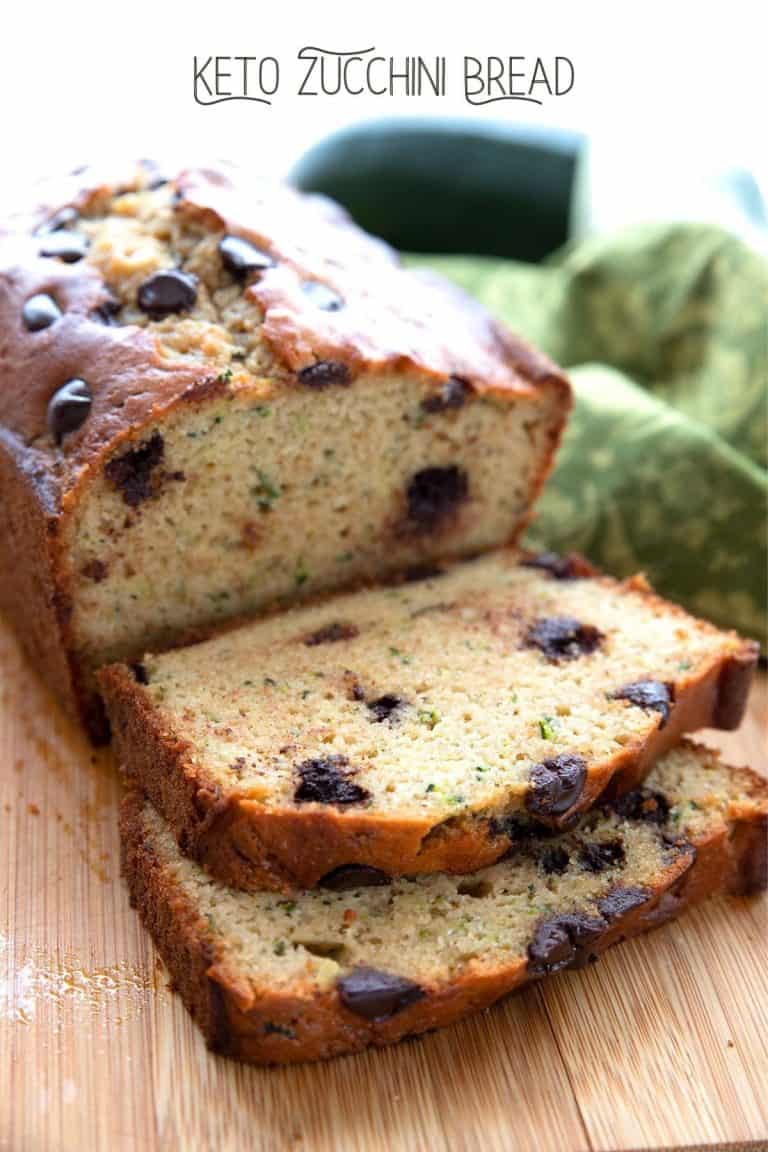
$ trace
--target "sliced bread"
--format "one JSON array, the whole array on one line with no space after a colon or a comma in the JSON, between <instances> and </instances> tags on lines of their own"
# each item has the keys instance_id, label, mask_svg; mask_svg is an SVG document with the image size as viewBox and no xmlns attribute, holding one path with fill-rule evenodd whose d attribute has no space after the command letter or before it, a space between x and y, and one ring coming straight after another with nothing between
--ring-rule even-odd
<instances>
[{"instance_id":1,"label":"sliced bread","mask_svg":"<svg viewBox=\"0 0 768 1152\"><path fill-rule=\"evenodd\" d=\"M137 789L127 796L122 813L124 868L133 901L153 935L177 988L213 1049L255 1063L307 1061L384 1043L450 1023L489 1004L532 979L586 964L611 944L661 924L701 897L724 891L746 894L765 886L768 786L751 771L725 768L707 749L683 742L654 769L644 787L581 817L571 832L521 837L505 859L471 876L436 875L391 881L366 868L342 869L326 880L326 887L285 899L274 893L245 893L226 888L178 851L172 831Z\"/></svg>"},{"instance_id":2,"label":"sliced bread","mask_svg":"<svg viewBox=\"0 0 768 1152\"><path fill-rule=\"evenodd\" d=\"M437 871L470 872L500 857L530 821L563 827L592 805L612 779L616 790L629 790L682 733L706 726L733 727L739 722L756 653L753 645L691 617L653 595L641 579L622 584L594 575L582 560L501 552L418 580L337 597L225 632L207 642L105 670L100 676L120 760L169 823L180 846L225 883L244 888L311 886L342 865L365 865L393 875Z\"/></svg>"}]
</instances>

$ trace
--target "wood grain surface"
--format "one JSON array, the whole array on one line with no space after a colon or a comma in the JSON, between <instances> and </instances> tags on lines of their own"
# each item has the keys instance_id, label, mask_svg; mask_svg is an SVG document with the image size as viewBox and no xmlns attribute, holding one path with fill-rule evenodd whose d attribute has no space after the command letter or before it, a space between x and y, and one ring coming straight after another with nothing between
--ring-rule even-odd
<instances>
[{"instance_id":1,"label":"wood grain surface","mask_svg":"<svg viewBox=\"0 0 768 1152\"><path fill-rule=\"evenodd\" d=\"M768 981L765 951L767 901L721 900L699 908L678 923L616 949L585 972L560 975L457 1027L390 1049L292 1069L248 1069L209 1054L176 996L128 901L119 877L116 811L119 789L108 751L95 752L68 723L22 658L6 626L0 625L0 1148L18 1152L145 1152L303 1149L309 1152L487 1150L551 1152L659 1148L768 1148ZM755 687L747 720L739 734L707 734L731 759L766 771L766 684Z\"/></svg>"}]
</instances>

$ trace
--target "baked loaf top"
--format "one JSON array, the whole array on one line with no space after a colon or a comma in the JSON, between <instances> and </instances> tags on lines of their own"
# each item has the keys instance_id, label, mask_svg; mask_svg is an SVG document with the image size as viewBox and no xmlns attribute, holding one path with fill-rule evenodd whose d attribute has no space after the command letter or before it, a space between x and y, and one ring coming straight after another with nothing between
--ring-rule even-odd
<instances>
[{"instance_id":1,"label":"baked loaf top","mask_svg":"<svg viewBox=\"0 0 768 1152\"><path fill-rule=\"evenodd\" d=\"M311 885L340 865L363 864L397 874L439 870L470 871L500 856L519 833L522 820L562 826L593 803L609 781L629 789L684 730L738 724L756 654L754 645L697 620L653 595L641 579L622 584L596 576L580 557L525 556L506 551L449 567L441 574L328 599L226 632L204 643L144 659L138 667L114 666L99 674L119 758L170 821L181 844L226 882L247 887Z\"/></svg>"},{"instance_id":2,"label":"baked loaf top","mask_svg":"<svg viewBox=\"0 0 768 1152\"><path fill-rule=\"evenodd\" d=\"M377 1044L448 1023L493 1001L531 979L587 963L610 944L663 922L697 899L717 891L752 892L765 885L768 790L764 781L747 770L726 769L709 750L684 743L657 766L641 789L583 817L572 831L554 836L522 837L506 860L471 876L436 875L387 883L362 869L339 870L322 889L282 900L274 894L236 892L217 883L195 863L180 855L170 830L137 790L127 797L122 816L124 866L133 899L153 933L175 983L213 1047L238 1058L259 1062L310 1060Z\"/></svg>"},{"instance_id":3,"label":"baked loaf top","mask_svg":"<svg viewBox=\"0 0 768 1152\"><path fill-rule=\"evenodd\" d=\"M54 509L82 474L135 428L184 398L193 402L209 389L232 390L254 376L311 390L347 382L357 373L411 370L434 383L436 399L450 402L450 388L503 393L534 393L539 382L560 388L564 408L569 404L569 386L550 362L499 327L480 306L438 278L402 270L390 248L359 230L335 203L280 187L212 171L186 171L168 180L146 163L121 182L89 168L42 191L38 209L0 222L0 437Z\"/></svg>"}]
</instances>

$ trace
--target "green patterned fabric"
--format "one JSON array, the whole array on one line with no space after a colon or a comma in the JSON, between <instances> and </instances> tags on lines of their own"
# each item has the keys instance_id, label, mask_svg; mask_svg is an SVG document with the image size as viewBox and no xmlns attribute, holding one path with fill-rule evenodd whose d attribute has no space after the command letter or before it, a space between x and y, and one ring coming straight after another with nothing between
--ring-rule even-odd
<instances>
[{"instance_id":1,"label":"green patterned fabric","mask_svg":"<svg viewBox=\"0 0 768 1152\"><path fill-rule=\"evenodd\" d=\"M573 418L529 536L533 545L580 550L605 569L623 577L641 568L659 591L718 623L767 642L768 560L768 263L736 238L712 227L696 225L652 225L623 235L591 239L564 250L544 265L531 266L478 258L429 257L429 264L479 298L494 314L568 368L577 397Z\"/></svg>"}]
</instances>

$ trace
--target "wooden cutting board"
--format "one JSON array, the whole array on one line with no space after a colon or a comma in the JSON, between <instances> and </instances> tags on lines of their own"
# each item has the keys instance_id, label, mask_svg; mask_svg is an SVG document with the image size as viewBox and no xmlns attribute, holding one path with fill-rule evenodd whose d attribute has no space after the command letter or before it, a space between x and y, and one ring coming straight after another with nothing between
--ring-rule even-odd
<instances>
[{"instance_id":1,"label":"wooden cutting board","mask_svg":"<svg viewBox=\"0 0 768 1152\"><path fill-rule=\"evenodd\" d=\"M721 900L693 911L682 922L617 948L592 969L557 977L460 1026L390 1049L293 1069L248 1069L209 1054L179 1001L167 988L167 978L129 903L119 877L116 808L119 790L108 751L93 752L62 714L23 660L6 626L0 625L0 1148L18 1152L121 1152L264 1150L360 1151L525 1150L561 1152L695 1146L768 1148L768 982L765 950L767 901ZM733 760L766 769L766 685L761 681L754 692L748 717L740 733L714 736Z\"/></svg>"}]
</instances>

